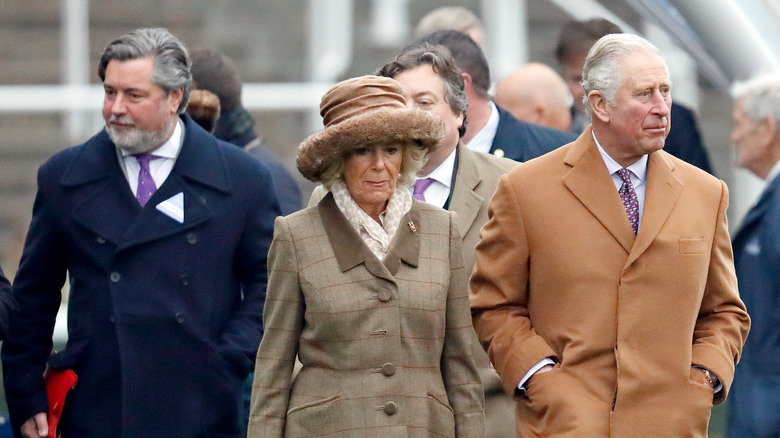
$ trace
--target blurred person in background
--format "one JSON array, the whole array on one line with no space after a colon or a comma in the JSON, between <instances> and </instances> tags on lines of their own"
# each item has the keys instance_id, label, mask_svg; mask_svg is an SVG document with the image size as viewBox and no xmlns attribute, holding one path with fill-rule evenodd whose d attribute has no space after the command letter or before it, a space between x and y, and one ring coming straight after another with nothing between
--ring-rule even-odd
<instances>
[{"instance_id":1,"label":"blurred person in background","mask_svg":"<svg viewBox=\"0 0 780 438\"><path fill-rule=\"evenodd\" d=\"M414 39L419 39L429 34L439 30L447 30L447 29L459 31L469 36L477 45L482 46L484 43L483 26L480 19L472 12L464 7L456 6L448 6L432 10L420 19L416 27L414 34Z\"/></svg>"},{"instance_id":2,"label":"blurred person in background","mask_svg":"<svg viewBox=\"0 0 780 438\"><path fill-rule=\"evenodd\" d=\"M267 167L271 172L277 196L284 216L300 209L302 205L302 196L297 183L281 160L256 134L254 128L256 122L249 112L242 104L242 80L237 66L233 59L222 53L204 48L198 48L191 52L192 63L193 89L204 89L218 96L221 107L221 113L213 134L219 139L241 147Z\"/></svg>"},{"instance_id":3,"label":"blurred person in background","mask_svg":"<svg viewBox=\"0 0 780 438\"><path fill-rule=\"evenodd\" d=\"M16 308L11 291L11 285L9 281L6 277L1 267L0 268L0 342L5 338L9 331L9 326L12 315L12 313Z\"/></svg>"},{"instance_id":4,"label":"blurred person in background","mask_svg":"<svg viewBox=\"0 0 780 438\"><path fill-rule=\"evenodd\" d=\"M490 203L490 219L483 228L469 285L474 326L500 377L505 391L516 396L517 433L524 437L706 437L711 408L726 399L751 321L738 294L727 221L728 189L723 182L662 150L668 130L671 85L666 64L657 49L641 37L628 34L607 35L593 45L585 62L583 82L593 121L575 142L522 165L503 177Z\"/></svg>"},{"instance_id":5,"label":"blurred person in background","mask_svg":"<svg viewBox=\"0 0 780 438\"><path fill-rule=\"evenodd\" d=\"M501 80L496 86L494 98L496 105L503 108L519 119L568 132L571 124L571 108L573 99L566 84L558 73L547 65L540 63L530 63L514 71Z\"/></svg>"},{"instance_id":6,"label":"blurred person in background","mask_svg":"<svg viewBox=\"0 0 780 438\"><path fill-rule=\"evenodd\" d=\"M466 131L462 138L467 147L474 151L491 154L522 162L542 155L574 140L576 136L571 133L519 120L502 108L494 103L489 95L490 83L490 69L482 50L473 40L464 33L453 30L440 30L423 37L413 44L427 43L446 47L462 72L468 102Z\"/></svg>"},{"instance_id":7,"label":"blurred person in background","mask_svg":"<svg viewBox=\"0 0 780 438\"><path fill-rule=\"evenodd\" d=\"M584 61L592 44L604 35L622 33L621 29L611 21L601 18L580 21L573 20L564 24L560 32L555 54L562 70L562 75L568 86L573 98L571 131L580 134L591 120L586 113L587 104L583 99L584 93L581 81ZM671 113L672 125L664 146L665 151L709 173L713 173L707 151L703 144L700 132L693 111L678 103L672 102Z\"/></svg>"},{"instance_id":8,"label":"blurred person in background","mask_svg":"<svg viewBox=\"0 0 780 438\"><path fill-rule=\"evenodd\" d=\"M266 285L266 258L279 208L268 170L234 146L216 139L185 114L190 92L190 61L186 48L166 29L137 29L110 42L99 59L98 74L103 84L105 129L82 144L57 153L38 170L38 189L25 245L12 290L19 307L1 353L6 396L15 434L33 438L48 435L49 403L43 373L66 368L76 372L79 381L66 400L58 428L64 438L141 437L242 437L246 430L240 414L241 388L255 357L262 332L262 314ZM52 354L52 335L66 277L70 282L67 347Z\"/></svg>"},{"instance_id":9,"label":"blurred person in background","mask_svg":"<svg viewBox=\"0 0 780 438\"><path fill-rule=\"evenodd\" d=\"M473 339L460 234L455 214L413 199L409 190L417 172L446 135L441 119L428 112L407 107L399 82L379 76L364 76L340 82L323 96L320 107L325 129L308 137L298 148L297 168L307 179L323 183L328 193L315 206L276 220L274 238L269 255L269 292L264 311L265 333L258 350L248 434L249 438L334 436L345 437L397 436L420 437L437 436L470 438L484 436L484 402L479 375L471 355ZM293 379L293 368L297 356L302 366Z\"/></svg>"},{"instance_id":10,"label":"blurred person in background","mask_svg":"<svg viewBox=\"0 0 780 438\"><path fill-rule=\"evenodd\" d=\"M744 218L733 239L734 257L741 295L751 315L751 332L744 347L741 363L736 371L729 407L728 437L780 438L780 330L780 74L771 74L754 79L736 87L735 91L736 103L733 114L735 125L731 136L736 152L736 164L764 180L766 185L757 201Z\"/></svg>"}]
</instances>

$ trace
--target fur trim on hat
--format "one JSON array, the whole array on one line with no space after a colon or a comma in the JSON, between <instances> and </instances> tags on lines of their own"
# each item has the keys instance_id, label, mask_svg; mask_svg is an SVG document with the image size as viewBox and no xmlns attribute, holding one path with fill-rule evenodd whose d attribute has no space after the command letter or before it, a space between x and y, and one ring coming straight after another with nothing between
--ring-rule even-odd
<instances>
[{"instance_id":1,"label":"fur trim on hat","mask_svg":"<svg viewBox=\"0 0 780 438\"><path fill-rule=\"evenodd\" d=\"M400 108L382 108L374 110L370 110L328 127L322 131L311 135L299 145L296 162L298 169L303 176L314 182L319 182L323 171L336 160L343 159L348 152L356 147L390 140L407 141L417 141L430 152L434 150L445 135L444 123L437 115L418 109Z\"/></svg>"}]
</instances>

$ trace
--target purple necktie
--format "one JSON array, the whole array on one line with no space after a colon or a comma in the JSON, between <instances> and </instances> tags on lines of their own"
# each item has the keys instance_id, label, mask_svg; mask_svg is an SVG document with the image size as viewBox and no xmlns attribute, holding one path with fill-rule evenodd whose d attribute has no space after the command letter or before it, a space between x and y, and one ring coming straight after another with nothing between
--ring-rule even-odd
<instances>
[{"instance_id":1,"label":"purple necktie","mask_svg":"<svg viewBox=\"0 0 780 438\"><path fill-rule=\"evenodd\" d=\"M143 208L156 190L156 185L151 175L149 165L150 161L159 157L149 154L134 154L133 156L136 158L140 166L136 196L138 201Z\"/></svg>"},{"instance_id":2,"label":"purple necktie","mask_svg":"<svg viewBox=\"0 0 780 438\"><path fill-rule=\"evenodd\" d=\"M630 178L630 171L625 168L616 171L623 181L623 183L619 190L619 193L634 233L636 235L638 231L639 221L639 206L636 194Z\"/></svg>"},{"instance_id":3,"label":"purple necktie","mask_svg":"<svg viewBox=\"0 0 780 438\"><path fill-rule=\"evenodd\" d=\"M435 180L431 178L423 178L417 180L414 186L413 197L418 200L423 202L427 201L425 199L424 192Z\"/></svg>"}]
</instances>

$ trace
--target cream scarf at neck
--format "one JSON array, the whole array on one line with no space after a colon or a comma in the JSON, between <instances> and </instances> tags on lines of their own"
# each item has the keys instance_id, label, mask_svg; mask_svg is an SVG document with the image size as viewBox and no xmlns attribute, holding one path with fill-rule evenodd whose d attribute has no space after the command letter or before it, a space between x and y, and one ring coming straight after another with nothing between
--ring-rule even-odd
<instances>
[{"instance_id":1,"label":"cream scarf at neck","mask_svg":"<svg viewBox=\"0 0 780 438\"><path fill-rule=\"evenodd\" d=\"M354 200L349 193L344 182L340 180L332 185L330 189L334 196L335 201L339 209L346 217L360 236L363 241L379 260L383 260L396 233L402 218L412 207L412 198L408 189L398 186L391 197L384 212L380 214L381 225L368 215Z\"/></svg>"}]
</instances>

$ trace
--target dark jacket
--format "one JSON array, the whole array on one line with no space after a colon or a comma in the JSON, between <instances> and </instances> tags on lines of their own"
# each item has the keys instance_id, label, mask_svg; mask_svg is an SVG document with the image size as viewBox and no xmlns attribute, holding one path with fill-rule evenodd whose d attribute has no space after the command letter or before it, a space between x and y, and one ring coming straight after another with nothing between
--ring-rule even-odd
<instances>
[{"instance_id":1,"label":"dark jacket","mask_svg":"<svg viewBox=\"0 0 780 438\"><path fill-rule=\"evenodd\" d=\"M501 107L497 106L499 114L499 124L490 150L491 154L522 162L535 158L573 141L577 138L575 134L517 119Z\"/></svg>"},{"instance_id":2,"label":"dark jacket","mask_svg":"<svg viewBox=\"0 0 780 438\"><path fill-rule=\"evenodd\" d=\"M40 168L31 224L13 290L19 305L18 317L2 352L5 387L12 423L15 429L37 412L48 411L42 376L45 365L72 368L80 378L61 423L65 437L239 437L243 432L239 413L241 385L253 363L262 332L262 315L267 277L266 256L279 210L268 170L234 146L217 140L185 115L185 139L171 174L143 208L138 204L119 165L116 149L104 130L83 144L58 153ZM50 357L52 332L66 273L70 281L67 347ZM184 223L179 223L155 207L179 194L183 195Z\"/></svg>"},{"instance_id":3,"label":"dark jacket","mask_svg":"<svg viewBox=\"0 0 780 438\"><path fill-rule=\"evenodd\" d=\"M697 167L711 174L713 173L707 152L702 142L701 136L694 116L693 112L685 107L676 103L672 103L671 114L672 125L669 133L665 141L664 150L672 155Z\"/></svg>"},{"instance_id":4,"label":"dark jacket","mask_svg":"<svg viewBox=\"0 0 780 438\"><path fill-rule=\"evenodd\" d=\"M751 331L743 349L742 362L748 366L755 372L780 375L780 175L769 183L756 204L745 217L733 240L734 258L740 293L751 317L752 323Z\"/></svg>"},{"instance_id":5,"label":"dark jacket","mask_svg":"<svg viewBox=\"0 0 780 438\"><path fill-rule=\"evenodd\" d=\"M10 283L3 273L2 268L0 268L0 340L3 340L6 336L8 332L10 320L15 304L11 292L11 287Z\"/></svg>"}]
</instances>

